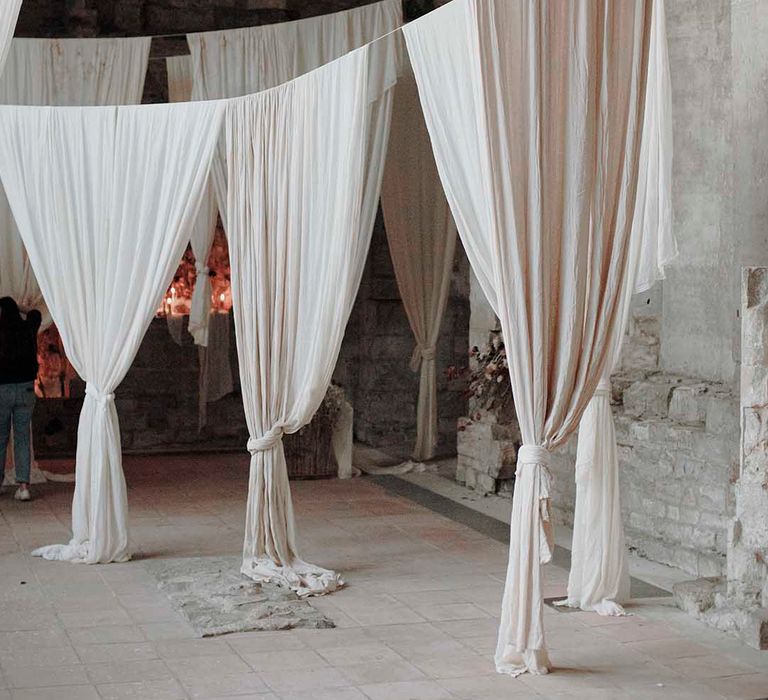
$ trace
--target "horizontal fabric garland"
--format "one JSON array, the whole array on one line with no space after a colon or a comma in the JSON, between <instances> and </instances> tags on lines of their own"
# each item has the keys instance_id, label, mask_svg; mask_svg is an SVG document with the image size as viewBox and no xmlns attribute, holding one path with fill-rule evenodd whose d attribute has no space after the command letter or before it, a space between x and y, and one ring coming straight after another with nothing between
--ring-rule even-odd
<instances>
[{"instance_id":1,"label":"horizontal fabric garland","mask_svg":"<svg viewBox=\"0 0 768 700\"><path fill-rule=\"evenodd\" d=\"M531 3L520 0L456 0L403 28L416 77L441 179L472 267L501 323L507 347L515 405L524 443L519 452L511 521L510 554L495 663L499 673L547 673L550 665L544 637L541 566L552 557L549 452L571 436L600 379L616 334L621 332L621 299L631 276L628 271L643 125L652 0L629 3L583 0L566 3Z\"/></svg>"},{"instance_id":2,"label":"horizontal fabric garland","mask_svg":"<svg viewBox=\"0 0 768 700\"><path fill-rule=\"evenodd\" d=\"M72 365L86 383L86 396L79 422L72 521L73 535L69 544L43 547L32 553L47 558L89 563L124 561L130 557L127 526L127 502L114 391L127 372L186 246L210 169L210 163L226 104L211 102L198 104L78 108L0 107L0 174L23 240Z\"/></svg>"}]
</instances>

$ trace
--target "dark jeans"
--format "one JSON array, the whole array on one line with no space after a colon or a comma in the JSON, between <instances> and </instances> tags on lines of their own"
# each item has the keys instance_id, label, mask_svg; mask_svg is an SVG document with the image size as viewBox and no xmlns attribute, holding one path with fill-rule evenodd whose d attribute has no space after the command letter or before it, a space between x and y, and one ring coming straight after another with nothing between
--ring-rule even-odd
<instances>
[{"instance_id":1,"label":"dark jeans","mask_svg":"<svg viewBox=\"0 0 768 700\"><path fill-rule=\"evenodd\" d=\"M7 449L12 425L13 429L14 445L15 476L17 483L30 483L31 459L30 431L32 415L36 399L33 382L10 384L0 384L0 469L4 470Z\"/></svg>"}]
</instances>

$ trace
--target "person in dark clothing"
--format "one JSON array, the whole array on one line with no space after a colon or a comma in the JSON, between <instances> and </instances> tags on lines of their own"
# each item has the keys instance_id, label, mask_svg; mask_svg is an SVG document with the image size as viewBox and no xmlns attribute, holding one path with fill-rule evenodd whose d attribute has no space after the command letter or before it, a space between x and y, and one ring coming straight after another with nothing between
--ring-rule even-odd
<instances>
[{"instance_id":1,"label":"person in dark clothing","mask_svg":"<svg viewBox=\"0 0 768 700\"><path fill-rule=\"evenodd\" d=\"M29 487L31 464L30 427L35 401L34 382L38 372L37 349L37 337L42 319L40 311L32 310L23 318L15 301L10 297L2 297L0 301L0 466L4 466L12 425L14 440L14 458L18 488L15 495L15 500L30 501Z\"/></svg>"}]
</instances>

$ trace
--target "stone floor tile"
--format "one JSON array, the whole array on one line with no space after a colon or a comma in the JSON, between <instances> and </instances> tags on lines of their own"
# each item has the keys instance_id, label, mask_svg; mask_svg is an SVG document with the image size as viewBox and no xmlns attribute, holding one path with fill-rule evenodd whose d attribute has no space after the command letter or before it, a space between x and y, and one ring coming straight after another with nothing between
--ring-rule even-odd
<instances>
[{"instance_id":1,"label":"stone floor tile","mask_svg":"<svg viewBox=\"0 0 768 700\"><path fill-rule=\"evenodd\" d=\"M350 684L357 686L387 682L416 680L427 679L426 675L412 664L407 661L401 660L392 660L382 663L363 663L339 666L338 668Z\"/></svg>"},{"instance_id":2,"label":"stone floor tile","mask_svg":"<svg viewBox=\"0 0 768 700\"><path fill-rule=\"evenodd\" d=\"M132 625L122 625L118 626L105 626L70 629L66 632L74 645L104 644L117 643L133 643L146 641L146 637L139 627Z\"/></svg>"},{"instance_id":3,"label":"stone floor tile","mask_svg":"<svg viewBox=\"0 0 768 700\"><path fill-rule=\"evenodd\" d=\"M135 642L133 643L89 644L76 646L75 650L79 658L83 663L90 664L114 662L127 662L156 659L160 656L153 644L149 642Z\"/></svg>"},{"instance_id":4,"label":"stone floor tile","mask_svg":"<svg viewBox=\"0 0 768 700\"><path fill-rule=\"evenodd\" d=\"M158 659L126 661L119 661L103 663L90 663L86 666L91 683L95 685L119 683L126 683L147 680L162 680L171 677L171 673L163 661Z\"/></svg>"},{"instance_id":5,"label":"stone floor tile","mask_svg":"<svg viewBox=\"0 0 768 700\"><path fill-rule=\"evenodd\" d=\"M414 658L410 662L429 677L435 679L444 679L471 676L476 676L495 673L495 666L492 659L488 656L481 657L468 650L460 656L449 656L443 655L430 658Z\"/></svg>"},{"instance_id":6,"label":"stone floor tile","mask_svg":"<svg viewBox=\"0 0 768 700\"><path fill-rule=\"evenodd\" d=\"M246 652L240 652L240 656L254 671L259 672L288 669L305 669L320 668L329 666L328 662L318 652L308 649L302 650L290 650L259 652L252 653Z\"/></svg>"},{"instance_id":7,"label":"stone floor tile","mask_svg":"<svg viewBox=\"0 0 768 700\"><path fill-rule=\"evenodd\" d=\"M318 647L318 652L331 666L340 666L369 663L383 663L402 660L400 655L384 644L378 643L365 643L352 646Z\"/></svg>"},{"instance_id":8,"label":"stone floor tile","mask_svg":"<svg viewBox=\"0 0 768 700\"><path fill-rule=\"evenodd\" d=\"M186 700L187 694L181 685L173 678L158 680L146 680L123 683L117 683L98 685L96 689L103 700Z\"/></svg>"},{"instance_id":9,"label":"stone floor tile","mask_svg":"<svg viewBox=\"0 0 768 700\"><path fill-rule=\"evenodd\" d=\"M39 667L34 665L26 665L7 667L3 667L5 682L9 688L28 688L88 684L89 680L84 665L75 665Z\"/></svg>"},{"instance_id":10,"label":"stone floor tile","mask_svg":"<svg viewBox=\"0 0 768 700\"><path fill-rule=\"evenodd\" d=\"M449 700L452 696L448 690L433 681L405 681L399 682L381 683L361 686L360 690L371 700Z\"/></svg>"},{"instance_id":11,"label":"stone floor tile","mask_svg":"<svg viewBox=\"0 0 768 700\"><path fill-rule=\"evenodd\" d=\"M95 687L87 685L69 686L51 687L18 689L10 691L12 700L100 700L100 697Z\"/></svg>"},{"instance_id":12,"label":"stone floor tile","mask_svg":"<svg viewBox=\"0 0 768 700\"><path fill-rule=\"evenodd\" d=\"M207 700L214 697L223 696L263 695L269 693L269 689L257 673L237 673L229 675L207 675L178 678L190 698L194 700L199 698Z\"/></svg>"},{"instance_id":13,"label":"stone floor tile","mask_svg":"<svg viewBox=\"0 0 768 700\"><path fill-rule=\"evenodd\" d=\"M451 693L451 696L463 700L538 700L543 697L539 693L515 679L505 675L497 674L483 675L438 680L439 684Z\"/></svg>"},{"instance_id":14,"label":"stone floor tile","mask_svg":"<svg viewBox=\"0 0 768 700\"><path fill-rule=\"evenodd\" d=\"M350 684L338 669L327 667L314 669L300 670L295 669L289 670L271 670L259 674L270 688L279 695L286 692L313 691L317 689L322 689L348 686Z\"/></svg>"}]
</instances>

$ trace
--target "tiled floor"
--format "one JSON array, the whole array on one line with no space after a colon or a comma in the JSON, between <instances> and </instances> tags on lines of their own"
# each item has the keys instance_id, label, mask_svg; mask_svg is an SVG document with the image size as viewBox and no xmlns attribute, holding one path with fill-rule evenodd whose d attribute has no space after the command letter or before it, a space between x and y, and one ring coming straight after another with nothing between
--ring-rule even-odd
<instances>
[{"instance_id":1,"label":"tiled floor","mask_svg":"<svg viewBox=\"0 0 768 700\"><path fill-rule=\"evenodd\" d=\"M493 698L680 699L738 698L752 700L768 696L768 657L705 627L672 607L669 599L642 600L628 618L601 618L593 614L546 611L549 644L556 672L544 677L523 676L517 680L495 674L491 663L505 566L505 545L386 491L366 479L293 483L303 553L309 560L343 571L350 587L315 603L335 620L338 629L237 634L214 639L199 640L154 587L141 558L236 554L241 548L248 460L238 456L166 456L125 459L136 560L126 564L89 567L30 559L30 548L67 539L72 485L51 483L39 489L32 504L17 504L7 492L0 497L0 700L123 698L147 699L228 697L294 700L435 700L445 698ZM550 565L546 570L546 596L563 594L567 571Z\"/></svg>"}]
</instances>

